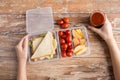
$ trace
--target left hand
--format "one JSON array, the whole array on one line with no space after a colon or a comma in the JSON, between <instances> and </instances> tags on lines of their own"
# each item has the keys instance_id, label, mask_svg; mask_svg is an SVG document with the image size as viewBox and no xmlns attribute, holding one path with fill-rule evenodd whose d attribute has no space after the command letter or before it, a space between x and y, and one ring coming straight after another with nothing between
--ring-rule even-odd
<instances>
[{"instance_id":1,"label":"left hand","mask_svg":"<svg viewBox=\"0 0 120 80\"><path fill-rule=\"evenodd\" d=\"M28 46L28 35L26 35L26 36L21 39L21 40L15 48L17 53L18 61L19 62L23 62L21 63L25 62L26 63L27 62L27 58Z\"/></svg>"},{"instance_id":2,"label":"left hand","mask_svg":"<svg viewBox=\"0 0 120 80\"><path fill-rule=\"evenodd\" d=\"M113 38L112 26L110 22L107 17L106 15L106 20L104 24L101 28L96 28L92 26L88 26L88 28L100 35L107 43L109 40L113 40L114 36Z\"/></svg>"}]
</instances>

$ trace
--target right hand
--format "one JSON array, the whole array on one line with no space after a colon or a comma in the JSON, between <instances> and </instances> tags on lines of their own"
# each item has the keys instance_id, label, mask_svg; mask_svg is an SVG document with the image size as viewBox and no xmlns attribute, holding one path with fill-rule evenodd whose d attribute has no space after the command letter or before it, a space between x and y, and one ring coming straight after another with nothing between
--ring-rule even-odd
<instances>
[{"instance_id":1,"label":"right hand","mask_svg":"<svg viewBox=\"0 0 120 80\"><path fill-rule=\"evenodd\" d=\"M106 20L104 24L101 28L96 28L92 26L88 26L88 28L100 35L107 43L107 40L113 39L112 25L111 24L107 18L106 16Z\"/></svg>"}]
</instances>

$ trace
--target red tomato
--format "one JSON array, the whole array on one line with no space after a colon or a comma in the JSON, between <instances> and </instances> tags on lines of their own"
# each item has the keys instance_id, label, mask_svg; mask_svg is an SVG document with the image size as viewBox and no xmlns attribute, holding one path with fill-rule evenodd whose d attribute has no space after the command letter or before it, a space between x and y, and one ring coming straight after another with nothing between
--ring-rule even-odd
<instances>
[{"instance_id":1,"label":"red tomato","mask_svg":"<svg viewBox=\"0 0 120 80\"><path fill-rule=\"evenodd\" d=\"M59 20L56 22L60 25L61 25L65 22L63 20Z\"/></svg>"},{"instance_id":2,"label":"red tomato","mask_svg":"<svg viewBox=\"0 0 120 80\"><path fill-rule=\"evenodd\" d=\"M70 57L72 57L72 52L70 50L68 53L67 51L67 56Z\"/></svg>"},{"instance_id":3,"label":"red tomato","mask_svg":"<svg viewBox=\"0 0 120 80\"><path fill-rule=\"evenodd\" d=\"M65 29L66 28L68 28L68 24L65 23L60 26Z\"/></svg>"},{"instance_id":4,"label":"red tomato","mask_svg":"<svg viewBox=\"0 0 120 80\"><path fill-rule=\"evenodd\" d=\"M66 57L67 56L65 51L61 51L63 52L61 53L62 57Z\"/></svg>"},{"instance_id":5,"label":"red tomato","mask_svg":"<svg viewBox=\"0 0 120 80\"><path fill-rule=\"evenodd\" d=\"M69 23L70 22L69 18L65 17L64 16L63 20L65 23Z\"/></svg>"},{"instance_id":6,"label":"red tomato","mask_svg":"<svg viewBox=\"0 0 120 80\"><path fill-rule=\"evenodd\" d=\"M61 50L67 50L68 45L65 43L61 45Z\"/></svg>"},{"instance_id":7,"label":"red tomato","mask_svg":"<svg viewBox=\"0 0 120 80\"><path fill-rule=\"evenodd\" d=\"M72 45L68 47L68 49L72 48Z\"/></svg>"},{"instance_id":8,"label":"red tomato","mask_svg":"<svg viewBox=\"0 0 120 80\"><path fill-rule=\"evenodd\" d=\"M58 31L60 32L58 33L60 37L63 36L63 32L62 31Z\"/></svg>"},{"instance_id":9,"label":"red tomato","mask_svg":"<svg viewBox=\"0 0 120 80\"><path fill-rule=\"evenodd\" d=\"M64 39L66 38L66 35L64 34L60 37Z\"/></svg>"},{"instance_id":10,"label":"red tomato","mask_svg":"<svg viewBox=\"0 0 120 80\"><path fill-rule=\"evenodd\" d=\"M70 30L66 30L66 35L70 35Z\"/></svg>"},{"instance_id":11,"label":"red tomato","mask_svg":"<svg viewBox=\"0 0 120 80\"><path fill-rule=\"evenodd\" d=\"M60 39L60 44L64 44L65 42L65 40L64 39Z\"/></svg>"},{"instance_id":12,"label":"red tomato","mask_svg":"<svg viewBox=\"0 0 120 80\"><path fill-rule=\"evenodd\" d=\"M68 43L73 41L72 40L72 39L70 35L66 37L66 40Z\"/></svg>"},{"instance_id":13,"label":"red tomato","mask_svg":"<svg viewBox=\"0 0 120 80\"><path fill-rule=\"evenodd\" d=\"M70 46L72 45L72 42L68 42L67 45Z\"/></svg>"},{"instance_id":14,"label":"red tomato","mask_svg":"<svg viewBox=\"0 0 120 80\"><path fill-rule=\"evenodd\" d=\"M69 48L69 46L67 50L69 52L73 52L73 48Z\"/></svg>"}]
</instances>

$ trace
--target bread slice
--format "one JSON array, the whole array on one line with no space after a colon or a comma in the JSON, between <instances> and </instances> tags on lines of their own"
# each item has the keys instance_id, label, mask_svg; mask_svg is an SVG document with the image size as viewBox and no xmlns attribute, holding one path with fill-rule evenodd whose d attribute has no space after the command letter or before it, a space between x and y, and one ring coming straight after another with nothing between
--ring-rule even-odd
<instances>
[{"instance_id":1,"label":"bread slice","mask_svg":"<svg viewBox=\"0 0 120 80\"><path fill-rule=\"evenodd\" d=\"M55 54L53 46L53 36L51 32L47 32L47 33L44 38L41 42L38 47L35 51L31 58L32 59L37 59L41 57L47 56L48 55Z\"/></svg>"},{"instance_id":2,"label":"bread slice","mask_svg":"<svg viewBox=\"0 0 120 80\"><path fill-rule=\"evenodd\" d=\"M37 48L42 40L44 38L41 37L37 37L39 38L34 38L36 39L32 40L32 53L34 53Z\"/></svg>"}]
</instances>

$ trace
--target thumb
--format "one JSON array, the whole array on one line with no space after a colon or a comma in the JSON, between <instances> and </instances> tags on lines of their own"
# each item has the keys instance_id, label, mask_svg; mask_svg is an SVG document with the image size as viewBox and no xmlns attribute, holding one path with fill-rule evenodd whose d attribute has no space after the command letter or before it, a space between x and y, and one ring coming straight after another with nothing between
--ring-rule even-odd
<instances>
[{"instance_id":1,"label":"thumb","mask_svg":"<svg viewBox=\"0 0 120 80\"><path fill-rule=\"evenodd\" d=\"M24 48L25 50L28 46L28 39L30 35L26 35L24 38L24 43L23 41Z\"/></svg>"}]
</instances>

